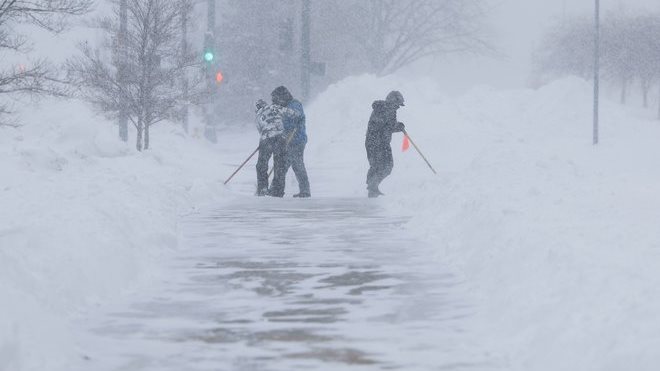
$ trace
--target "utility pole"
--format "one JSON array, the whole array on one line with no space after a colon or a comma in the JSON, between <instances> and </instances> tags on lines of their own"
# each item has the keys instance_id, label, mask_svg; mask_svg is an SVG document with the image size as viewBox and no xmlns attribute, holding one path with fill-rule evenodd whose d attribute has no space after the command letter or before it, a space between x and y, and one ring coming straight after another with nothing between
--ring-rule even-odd
<instances>
[{"instance_id":1,"label":"utility pole","mask_svg":"<svg viewBox=\"0 0 660 371\"><path fill-rule=\"evenodd\" d=\"M310 36L311 20L311 5L310 0L302 0L302 11L301 34L301 89L303 101L307 101L310 95L311 54L311 40Z\"/></svg>"},{"instance_id":2,"label":"utility pole","mask_svg":"<svg viewBox=\"0 0 660 371\"><path fill-rule=\"evenodd\" d=\"M599 95L600 73L600 0L595 0L595 37L594 60L594 102L593 125L593 144L596 145L599 143Z\"/></svg>"},{"instance_id":3,"label":"utility pole","mask_svg":"<svg viewBox=\"0 0 660 371\"><path fill-rule=\"evenodd\" d=\"M118 37L117 54L118 52L117 60L118 64L117 77L118 82L122 85L125 85L128 71L126 71L127 65L126 57L127 39L127 0L121 0L119 12L120 18L120 28ZM127 142L128 140L128 114L126 105L123 101L119 114L118 120L119 136L122 141Z\"/></svg>"}]
</instances>

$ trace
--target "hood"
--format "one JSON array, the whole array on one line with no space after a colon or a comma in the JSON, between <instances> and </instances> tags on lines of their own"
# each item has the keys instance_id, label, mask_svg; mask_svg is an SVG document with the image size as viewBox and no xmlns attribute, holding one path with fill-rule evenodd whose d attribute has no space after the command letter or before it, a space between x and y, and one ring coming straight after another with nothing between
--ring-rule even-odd
<instances>
[{"instance_id":1,"label":"hood","mask_svg":"<svg viewBox=\"0 0 660 371\"><path fill-rule=\"evenodd\" d=\"M388 104L386 101L382 100L378 100L373 102L372 107L375 110L384 110L388 108Z\"/></svg>"}]
</instances>

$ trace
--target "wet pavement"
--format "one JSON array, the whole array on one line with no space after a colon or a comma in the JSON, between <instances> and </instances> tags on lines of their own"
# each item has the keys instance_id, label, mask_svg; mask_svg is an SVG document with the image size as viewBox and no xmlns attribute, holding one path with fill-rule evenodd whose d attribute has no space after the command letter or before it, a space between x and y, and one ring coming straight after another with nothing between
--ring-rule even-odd
<instances>
[{"instance_id":1,"label":"wet pavement","mask_svg":"<svg viewBox=\"0 0 660 371\"><path fill-rule=\"evenodd\" d=\"M94 325L87 358L88 370L170 371L243 370L488 370L496 368L473 343L467 326L474 311L466 297L464 285L445 268L432 247L414 238L402 227L408 218L390 216L372 199L333 199L287 200L246 198L221 207L204 210L186 218L182 226L184 248L169 268L167 278L148 291L138 294L131 305L114 311Z\"/></svg>"}]
</instances>

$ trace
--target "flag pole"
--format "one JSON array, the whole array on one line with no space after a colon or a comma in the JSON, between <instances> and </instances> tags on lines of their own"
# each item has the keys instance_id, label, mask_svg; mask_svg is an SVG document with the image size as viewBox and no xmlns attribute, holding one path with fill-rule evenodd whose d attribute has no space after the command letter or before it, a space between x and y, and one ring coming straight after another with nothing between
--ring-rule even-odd
<instances>
[{"instance_id":1,"label":"flag pole","mask_svg":"<svg viewBox=\"0 0 660 371\"><path fill-rule=\"evenodd\" d=\"M409 135L405 129L402 130L404 134L408 139L418 153L426 163L431 170L436 176L437 174L437 173L430 163Z\"/></svg>"}]
</instances>

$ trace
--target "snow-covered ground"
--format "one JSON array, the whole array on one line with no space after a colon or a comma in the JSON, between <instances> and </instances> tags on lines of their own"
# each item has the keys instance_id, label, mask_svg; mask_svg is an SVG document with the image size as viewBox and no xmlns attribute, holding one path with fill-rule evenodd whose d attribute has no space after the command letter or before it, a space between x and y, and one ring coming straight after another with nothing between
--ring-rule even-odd
<instances>
[{"instance_id":1,"label":"snow-covered ground","mask_svg":"<svg viewBox=\"0 0 660 371\"><path fill-rule=\"evenodd\" d=\"M588 82L572 79L561 80L537 90L495 91L484 86L454 100L442 93L442 85L428 78L418 80L359 76L334 85L307 106L310 142L306 157L314 197L365 197L366 160L362 141L372 102L395 88L404 93L407 103L398 116L440 174L435 177L413 151L399 153L401 135L394 135L395 170L381 188L388 196L377 200L393 214L413 215L407 230L436 247L428 258L459 271L471 289L479 311L471 330L511 370L655 370L660 364L660 275L656 266L660 253L660 196L657 191L660 187L660 123L647 111L631 111L609 102L603 103L601 145L591 146L591 91ZM137 291L162 272L163 263L178 246L178 219L196 205L218 204L253 193L253 163L227 188L221 182L256 146L256 135L250 127L220 134L220 144L214 147L164 124L153 133L153 149L140 154L115 140L115 128L77 103L52 102L24 115L26 125L21 129L0 128L0 294L0 370L56 370L71 357L79 357L71 319L101 311L105 303L116 301L128 290ZM295 190L295 180L289 179L289 191Z\"/></svg>"}]
</instances>

